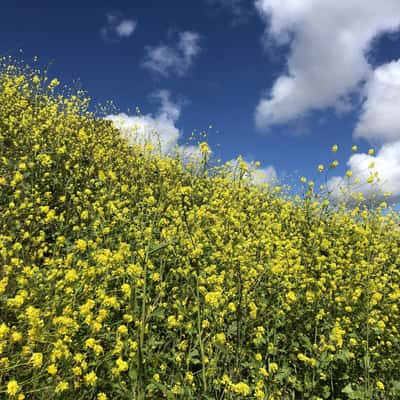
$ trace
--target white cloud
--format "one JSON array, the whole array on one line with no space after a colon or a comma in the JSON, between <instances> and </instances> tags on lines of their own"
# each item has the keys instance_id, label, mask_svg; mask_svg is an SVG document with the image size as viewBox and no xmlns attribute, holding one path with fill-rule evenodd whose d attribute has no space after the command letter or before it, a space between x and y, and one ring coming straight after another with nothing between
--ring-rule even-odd
<instances>
[{"instance_id":1,"label":"white cloud","mask_svg":"<svg viewBox=\"0 0 400 400\"><path fill-rule=\"evenodd\" d=\"M370 80L367 82L365 90L366 98L360 118L354 132L354 138L363 138L369 141L386 142L400 140L400 114L399 110L400 102L400 59L383 65L377 68L374 72Z\"/></svg>"},{"instance_id":2,"label":"white cloud","mask_svg":"<svg viewBox=\"0 0 400 400\"><path fill-rule=\"evenodd\" d=\"M127 37L131 36L134 31L135 31L137 23L133 20L122 20L116 27L117 34L122 37Z\"/></svg>"},{"instance_id":3,"label":"white cloud","mask_svg":"<svg viewBox=\"0 0 400 400\"><path fill-rule=\"evenodd\" d=\"M268 167L264 168L258 168L253 172L252 173L252 178L253 182L257 185L261 185L265 183L270 183L274 182L277 178L277 174L275 169L272 165Z\"/></svg>"},{"instance_id":4,"label":"white cloud","mask_svg":"<svg viewBox=\"0 0 400 400\"><path fill-rule=\"evenodd\" d=\"M120 13L111 13L107 15L107 23L103 26L101 30L101 34L104 40L114 42L119 40L122 38L128 38L133 34L136 29L137 25L137 21L131 18L123 18Z\"/></svg>"},{"instance_id":5,"label":"white cloud","mask_svg":"<svg viewBox=\"0 0 400 400\"><path fill-rule=\"evenodd\" d=\"M200 35L194 32L189 31L185 31L178 34L178 41L176 45L171 44L169 45L161 44L155 47L150 46L146 47L146 56L142 64L143 67L160 76L167 77L174 74L180 76L184 76L192 65L196 56L198 55L201 50L199 43L200 41Z\"/></svg>"},{"instance_id":6,"label":"white cloud","mask_svg":"<svg viewBox=\"0 0 400 400\"><path fill-rule=\"evenodd\" d=\"M237 159L232 159L226 164L230 165L233 170L237 169L240 161L244 162L247 167L249 171L249 175L252 182L256 185L260 186L264 184L271 184L277 181L277 174L275 169L273 166L263 167L255 167L254 163L250 161L243 159L240 157Z\"/></svg>"},{"instance_id":7,"label":"white cloud","mask_svg":"<svg viewBox=\"0 0 400 400\"><path fill-rule=\"evenodd\" d=\"M181 104L173 103L170 99L170 91L162 90L152 95L153 98L158 98L161 103L160 107L156 115L152 116L151 114L135 116L129 116L123 113L115 115L109 115L104 119L112 121L115 127L120 130L123 137L127 138L131 144L143 144L149 141L158 148L159 145L162 153L165 154L172 152L177 143L181 133L175 125L180 116L181 110Z\"/></svg>"},{"instance_id":8,"label":"white cloud","mask_svg":"<svg viewBox=\"0 0 400 400\"><path fill-rule=\"evenodd\" d=\"M349 195L343 195L340 189L349 187L350 191L347 193L356 193L361 192L366 199L370 199L373 194L377 195L377 200L381 201L384 200L384 193L389 191L393 195L386 201L391 202L396 202L400 201L400 141L384 144L375 157L367 154L356 154L351 156L347 163L349 169L354 172L349 185L347 179L340 177L333 177L328 182L328 188L332 193L332 197L338 200L343 200L349 197ZM379 173L380 182L368 183L366 181L370 175L376 171ZM359 184L352 183L357 178L361 180ZM370 164L374 162L374 168L369 168Z\"/></svg>"},{"instance_id":9,"label":"white cloud","mask_svg":"<svg viewBox=\"0 0 400 400\"><path fill-rule=\"evenodd\" d=\"M256 108L255 121L258 129L265 129L274 124L281 124L305 115L314 110L330 107L342 107L346 102L346 97L351 93L359 90L364 81L370 77L371 71L366 54L374 38L385 32L394 32L400 27L400 2L396 0L386 0L382 2L375 0L326 0L322 1L310 0L255 0L255 6L267 25L266 34L270 44L272 39L279 45L288 44L290 49L287 62L287 72L283 73L275 82L268 97L263 97Z\"/></svg>"},{"instance_id":10,"label":"white cloud","mask_svg":"<svg viewBox=\"0 0 400 400\"><path fill-rule=\"evenodd\" d=\"M151 98L160 101L160 106L158 111L154 117L152 114L133 116L129 116L124 113L113 115L109 115L104 119L112 121L114 126L120 130L122 136L127 139L130 144L141 144L150 143L163 155L174 155L178 152L183 162L200 162L203 157L198 146L188 145L179 145L178 142L181 137L181 131L175 126L180 117L183 104L183 102L173 102L170 98L171 96L169 90L161 90L151 95Z\"/></svg>"},{"instance_id":11,"label":"white cloud","mask_svg":"<svg viewBox=\"0 0 400 400\"><path fill-rule=\"evenodd\" d=\"M400 201L400 115L399 111L400 97L400 60L388 63L376 68L364 88L365 100L359 120L353 134L353 138L362 138L371 143L376 143L383 145L375 157L364 154L355 154L348 160L347 164L353 172L355 178L360 179L361 184L356 186L357 190L350 190L354 192L361 192L366 199L370 199L374 193L379 201L383 200L385 191L393 193L389 201L395 203ZM348 195L342 195L341 188L346 186L346 180L341 177L334 177L329 180L328 186L333 192L333 197L339 200L348 198ZM375 165L373 169L378 171L381 182L370 184L365 182L372 171L368 166L372 161Z\"/></svg>"}]
</instances>

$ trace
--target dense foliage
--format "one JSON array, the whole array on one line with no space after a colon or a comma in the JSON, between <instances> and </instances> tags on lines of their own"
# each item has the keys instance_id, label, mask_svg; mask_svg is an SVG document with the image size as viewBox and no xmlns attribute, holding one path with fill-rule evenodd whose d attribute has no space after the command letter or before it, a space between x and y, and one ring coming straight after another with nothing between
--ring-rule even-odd
<instances>
[{"instance_id":1,"label":"dense foliage","mask_svg":"<svg viewBox=\"0 0 400 400\"><path fill-rule=\"evenodd\" d=\"M201 143L202 165L184 163L177 157L162 156L150 145L130 145L109 122L88 111L88 100L82 92L59 94L57 79L50 80L42 72L2 59L0 77L0 397L19 399L245 399L392 399L400 397L400 235L395 214L358 208L329 210L329 202L318 202L309 190L300 201L292 201L279 194L279 188L255 186L246 176L246 165L240 162L235 169L207 167L209 152L206 143Z\"/></svg>"}]
</instances>

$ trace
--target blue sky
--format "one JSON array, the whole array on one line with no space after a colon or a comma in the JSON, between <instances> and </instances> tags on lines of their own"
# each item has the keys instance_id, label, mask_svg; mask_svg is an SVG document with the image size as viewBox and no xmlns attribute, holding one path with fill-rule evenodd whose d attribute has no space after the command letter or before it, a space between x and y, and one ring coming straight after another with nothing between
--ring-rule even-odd
<instances>
[{"instance_id":1,"label":"blue sky","mask_svg":"<svg viewBox=\"0 0 400 400\"><path fill-rule=\"evenodd\" d=\"M0 53L21 56L27 61L38 55L41 67L53 62L49 73L69 85L78 79L95 103L113 100L122 114L110 116L117 126L122 120L128 126L133 124L165 130L165 139L178 144L184 144L192 131L208 131L208 140L215 155L226 162L241 154L246 161L260 160L267 179L275 174L280 178L285 175L315 177L318 164L338 159L340 165L330 176L337 176L330 181L332 190L341 187L346 170L353 169L353 177L366 178L367 165L373 162L396 200L400 199L400 114L396 109L400 104L400 2L396 0L369 0L271 0L125 1L69 1L64 3L40 0L22 1L4 3L0 17ZM358 144L359 154L352 156L351 145ZM335 155L330 152L332 144L338 144L339 150ZM367 196L370 189L365 185L360 188ZM375 147L375 155L366 154L370 147ZM143 117L135 117L137 105Z\"/></svg>"}]
</instances>

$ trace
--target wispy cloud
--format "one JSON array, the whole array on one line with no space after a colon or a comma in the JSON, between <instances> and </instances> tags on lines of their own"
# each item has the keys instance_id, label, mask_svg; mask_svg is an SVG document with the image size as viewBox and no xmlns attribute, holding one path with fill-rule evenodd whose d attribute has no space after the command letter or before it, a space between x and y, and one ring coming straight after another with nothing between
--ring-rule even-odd
<instances>
[{"instance_id":1,"label":"wispy cloud","mask_svg":"<svg viewBox=\"0 0 400 400\"><path fill-rule=\"evenodd\" d=\"M232 25L234 26L239 25L248 21L251 16L255 14L255 9L252 0L205 0L208 5L217 8L229 10L232 16Z\"/></svg>"},{"instance_id":2,"label":"wispy cloud","mask_svg":"<svg viewBox=\"0 0 400 400\"><path fill-rule=\"evenodd\" d=\"M146 47L146 55L144 61L142 62L142 66L158 76L167 77L171 75L184 76L188 71L192 65L196 57L200 53L201 49L199 44L200 40L200 35L194 32L188 31L178 33L178 39L176 44L161 44L155 47L149 46Z\"/></svg>"},{"instance_id":3,"label":"wispy cloud","mask_svg":"<svg viewBox=\"0 0 400 400\"><path fill-rule=\"evenodd\" d=\"M396 0L377 1L351 0L326 0L317 2L312 0L255 0L256 8L266 24L266 45L289 45L289 52L287 62L287 71L281 74L274 83L268 96L262 97L255 111L255 123L260 130L268 129L271 125L286 123L315 110L336 107L342 110L350 110L347 97L351 92L359 91L365 81L369 79L372 72L371 67L367 59L367 53L376 37L385 32L392 32L399 28L400 20L400 2Z\"/></svg>"},{"instance_id":4,"label":"wispy cloud","mask_svg":"<svg viewBox=\"0 0 400 400\"><path fill-rule=\"evenodd\" d=\"M137 27L137 21L132 18L126 18L121 15L123 14L116 12L118 13L110 13L106 15L107 20L106 24L101 28L101 35L104 40L107 41L113 42L121 40L123 38L127 38L131 36L135 31Z\"/></svg>"}]
</instances>

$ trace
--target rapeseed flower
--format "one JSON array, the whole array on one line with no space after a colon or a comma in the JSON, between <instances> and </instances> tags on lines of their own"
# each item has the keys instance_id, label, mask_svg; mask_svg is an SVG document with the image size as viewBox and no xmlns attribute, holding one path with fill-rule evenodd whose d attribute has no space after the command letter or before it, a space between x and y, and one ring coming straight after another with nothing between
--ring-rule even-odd
<instances>
[{"instance_id":1,"label":"rapeseed flower","mask_svg":"<svg viewBox=\"0 0 400 400\"><path fill-rule=\"evenodd\" d=\"M231 390L236 393L243 396L248 396L250 393L250 388L247 384L243 382L239 382L239 383L230 385Z\"/></svg>"},{"instance_id":2,"label":"rapeseed flower","mask_svg":"<svg viewBox=\"0 0 400 400\"><path fill-rule=\"evenodd\" d=\"M10 396L14 396L17 394L20 389L20 388L17 381L15 380L10 380L7 385L7 394Z\"/></svg>"},{"instance_id":3,"label":"rapeseed flower","mask_svg":"<svg viewBox=\"0 0 400 400\"><path fill-rule=\"evenodd\" d=\"M96 383L98 378L97 377L95 372L93 371L92 371L88 373L84 376L85 383L89 386L95 386Z\"/></svg>"},{"instance_id":4,"label":"rapeseed flower","mask_svg":"<svg viewBox=\"0 0 400 400\"><path fill-rule=\"evenodd\" d=\"M353 208L317 197L317 182L309 181L306 195L289 199L283 183L260 187L253 184L248 173L259 164L249 166L239 156L235 169L228 165L214 166L209 145L201 140L198 149L203 159L190 163L178 156L162 156L154 144L132 144L110 122L89 111L89 100L82 91L71 94L57 93L39 71L27 71L24 66L9 67L3 58L0 70L0 256L1 260L0 303L3 318L0 324L0 369L13 377L0 382L0 393L39 400L42 388L67 400L79 397L103 400L134 391L137 398L159 399L172 392L189 399L230 396L258 398L332 397L354 382L370 382L360 386L366 398L377 399L395 391L391 371L400 369L398 336L400 287L398 218L390 210L389 192L377 211L363 207L364 197L355 197ZM313 382L306 395L302 382ZM380 178L371 170L371 184Z\"/></svg>"},{"instance_id":5,"label":"rapeseed flower","mask_svg":"<svg viewBox=\"0 0 400 400\"><path fill-rule=\"evenodd\" d=\"M58 371L58 369L56 365L54 364L52 364L47 367L47 372L51 375L56 375Z\"/></svg>"}]
</instances>

